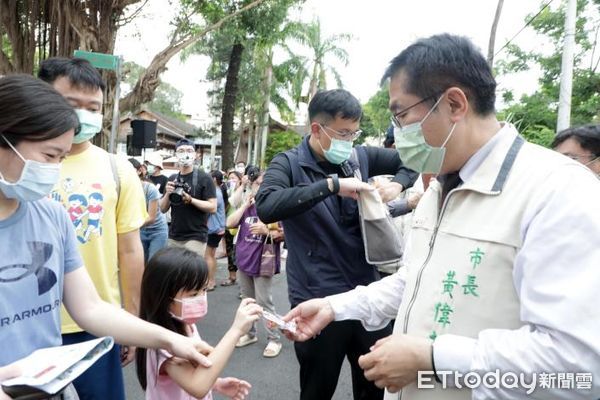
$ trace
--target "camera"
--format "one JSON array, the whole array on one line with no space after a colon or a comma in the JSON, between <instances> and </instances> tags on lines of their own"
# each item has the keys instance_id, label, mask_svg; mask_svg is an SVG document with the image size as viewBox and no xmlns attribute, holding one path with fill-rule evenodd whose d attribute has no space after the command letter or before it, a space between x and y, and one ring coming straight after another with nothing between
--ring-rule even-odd
<instances>
[{"instance_id":1,"label":"camera","mask_svg":"<svg viewBox=\"0 0 600 400\"><path fill-rule=\"evenodd\" d=\"M252 183L260 176L260 169L256 166L249 165L246 169L246 175L248 176L248 180Z\"/></svg>"},{"instance_id":2,"label":"camera","mask_svg":"<svg viewBox=\"0 0 600 400\"><path fill-rule=\"evenodd\" d=\"M184 198L183 193L191 193L191 187L185 182L179 179L178 179L173 182L175 187L173 192L169 194L169 200L172 205L179 205L183 204L183 200Z\"/></svg>"}]
</instances>

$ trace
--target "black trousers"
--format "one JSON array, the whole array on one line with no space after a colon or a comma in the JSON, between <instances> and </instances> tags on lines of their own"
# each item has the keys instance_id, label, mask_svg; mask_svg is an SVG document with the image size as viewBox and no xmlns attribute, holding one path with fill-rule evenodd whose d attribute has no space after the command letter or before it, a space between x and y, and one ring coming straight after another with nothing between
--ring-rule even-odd
<instances>
[{"instance_id":1,"label":"black trousers","mask_svg":"<svg viewBox=\"0 0 600 400\"><path fill-rule=\"evenodd\" d=\"M300 374L301 400L330 400L335 392L343 360L347 357L351 367L354 400L382 400L384 391L376 387L373 382L367 381L362 370L358 364L359 356L368 353L371 346L378 340L393 334L390 326L381 330L370 332L366 331L360 322L352 320L353 321L335 321L331 323L314 339L304 342L295 342L294 345L297 359L300 365Z\"/></svg>"},{"instance_id":2,"label":"black trousers","mask_svg":"<svg viewBox=\"0 0 600 400\"><path fill-rule=\"evenodd\" d=\"M226 250L228 262L228 271L232 272L236 272L237 270L235 255L234 236L230 233L228 229L225 229L225 238Z\"/></svg>"}]
</instances>

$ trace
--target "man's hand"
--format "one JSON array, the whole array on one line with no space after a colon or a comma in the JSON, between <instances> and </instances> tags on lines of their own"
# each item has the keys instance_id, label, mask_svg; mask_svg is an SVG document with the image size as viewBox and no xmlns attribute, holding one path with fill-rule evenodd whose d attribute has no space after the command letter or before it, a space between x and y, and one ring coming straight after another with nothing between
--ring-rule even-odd
<instances>
[{"instance_id":1,"label":"man's hand","mask_svg":"<svg viewBox=\"0 0 600 400\"><path fill-rule=\"evenodd\" d=\"M378 186L378 191L383 203L386 203L397 198L404 189L402 185L396 182L385 182Z\"/></svg>"},{"instance_id":2,"label":"man's hand","mask_svg":"<svg viewBox=\"0 0 600 400\"><path fill-rule=\"evenodd\" d=\"M354 199L358 199L358 192L363 191L371 191L375 189L372 186L353 177L351 178L343 178L339 179L340 188L337 194L343 197L350 197Z\"/></svg>"},{"instance_id":3,"label":"man's hand","mask_svg":"<svg viewBox=\"0 0 600 400\"><path fill-rule=\"evenodd\" d=\"M193 197L189 194L185 192L183 192L183 203L186 204L191 204Z\"/></svg>"},{"instance_id":4,"label":"man's hand","mask_svg":"<svg viewBox=\"0 0 600 400\"><path fill-rule=\"evenodd\" d=\"M386 388L393 393L398 391L416 380L418 371L431 371L431 341L427 339L398 334L394 334L378 341L371 348L369 353L360 357L358 361L360 366L364 370L364 374L367 379L374 382L377 387Z\"/></svg>"},{"instance_id":5,"label":"man's hand","mask_svg":"<svg viewBox=\"0 0 600 400\"><path fill-rule=\"evenodd\" d=\"M417 206L423 194L424 193L413 193L415 194L411 194L408 198L408 205L410 209L414 210Z\"/></svg>"},{"instance_id":6,"label":"man's hand","mask_svg":"<svg viewBox=\"0 0 600 400\"><path fill-rule=\"evenodd\" d=\"M121 346L120 352L121 366L124 367L130 363L134 360L135 356L136 347L132 346Z\"/></svg>"},{"instance_id":7,"label":"man's hand","mask_svg":"<svg viewBox=\"0 0 600 400\"><path fill-rule=\"evenodd\" d=\"M174 191L175 187L174 182L172 181L168 181L165 187L165 194L168 195Z\"/></svg>"},{"instance_id":8,"label":"man's hand","mask_svg":"<svg viewBox=\"0 0 600 400\"><path fill-rule=\"evenodd\" d=\"M318 335L328 324L334 320L335 316L334 312L329 302L324 298L309 300L300 304L286 314L282 319L287 322L294 320L297 326L296 334L288 331L283 331L288 339L296 341L305 341Z\"/></svg>"},{"instance_id":9,"label":"man's hand","mask_svg":"<svg viewBox=\"0 0 600 400\"><path fill-rule=\"evenodd\" d=\"M188 337L174 333L169 338L169 345L167 349L174 356L182 358L191 362L193 366L201 365L205 367L212 367L212 362L205 356L214 350L213 347L200 339Z\"/></svg>"},{"instance_id":10,"label":"man's hand","mask_svg":"<svg viewBox=\"0 0 600 400\"><path fill-rule=\"evenodd\" d=\"M277 243L283 241L285 237L283 230L280 229L276 231L275 230L271 231L271 236L274 242Z\"/></svg>"}]
</instances>

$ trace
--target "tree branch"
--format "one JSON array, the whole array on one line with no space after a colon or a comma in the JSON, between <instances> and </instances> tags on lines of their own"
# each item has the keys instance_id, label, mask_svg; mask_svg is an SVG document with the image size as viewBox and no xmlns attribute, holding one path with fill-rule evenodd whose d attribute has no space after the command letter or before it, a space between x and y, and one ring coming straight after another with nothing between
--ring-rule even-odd
<instances>
[{"instance_id":1,"label":"tree branch","mask_svg":"<svg viewBox=\"0 0 600 400\"><path fill-rule=\"evenodd\" d=\"M144 7L145 7L149 0L144 0L144 2L132 13L128 16L121 19L117 21L117 25L119 28L129 23L139 15ZM140 0L137 0L131 3L132 4L139 1Z\"/></svg>"},{"instance_id":2,"label":"tree branch","mask_svg":"<svg viewBox=\"0 0 600 400\"><path fill-rule=\"evenodd\" d=\"M166 65L170 60L174 56L184 49L195 43L211 31L218 29L225 23L242 13L261 4L265 0L255 0L255 1L224 17L216 23L209 26L192 36L185 37L171 44L154 56L153 60L140 77L132 91L125 96L120 102L119 108L121 113L134 110L141 105L152 100L154 92L160 83L159 75L166 70Z\"/></svg>"}]
</instances>

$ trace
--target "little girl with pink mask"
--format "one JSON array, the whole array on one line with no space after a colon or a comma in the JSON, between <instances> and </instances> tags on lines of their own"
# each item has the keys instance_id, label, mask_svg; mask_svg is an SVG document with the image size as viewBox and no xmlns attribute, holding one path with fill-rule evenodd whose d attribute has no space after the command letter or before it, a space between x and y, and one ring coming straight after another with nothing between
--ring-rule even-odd
<instances>
[{"instance_id":1,"label":"little girl with pink mask","mask_svg":"<svg viewBox=\"0 0 600 400\"><path fill-rule=\"evenodd\" d=\"M136 362L138 380L145 391L147 400L167 399L172 400L191 400L195 399L210 400L214 391L234 400L243 400L248 394L251 386L248 382L235 378L223 378L219 377L234 349L238 339L248 332L253 322L258 319L262 311L253 299L244 299L238 309L232 325L208 357L212 362L212 368L196 366L163 350L137 349ZM206 290L208 282L208 269L204 259L193 252L183 248L166 248L157 252L149 261L143 274L140 301L140 318L154 323L181 334L200 339L195 323L206 315L208 308Z\"/></svg>"}]
</instances>

